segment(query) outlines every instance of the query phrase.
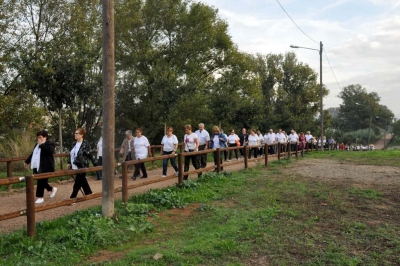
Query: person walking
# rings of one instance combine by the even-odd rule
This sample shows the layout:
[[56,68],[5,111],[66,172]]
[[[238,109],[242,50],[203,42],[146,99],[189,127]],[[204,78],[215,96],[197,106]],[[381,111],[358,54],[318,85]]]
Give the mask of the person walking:
[[281,130],[283,129],[279,129],[278,132],[277,134],[276,132],[276,137],[278,145],[278,147],[280,143],[280,150],[281,148],[280,152],[285,152],[287,144],[287,138],[286,134]]
[[[236,133],[235,135],[235,131],[236,130],[232,129],[230,134],[227,139],[228,145],[228,147],[233,147],[237,146],[238,141],[240,146],[240,140]],[[232,157],[232,150],[230,150],[229,153],[229,157],[228,161],[231,161]],[[234,151],[235,153],[236,159],[239,160],[238,157],[238,153],[236,148]]]
[[244,127],[243,127],[240,134],[239,133],[240,146],[243,146],[243,149],[240,149],[240,153],[242,157],[244,156],[244,152],[245,146],[246,146],[248,142],[248,138],[247,129]]
[[[102,136],[101,136],[97,144],[97,166],[102,166]],[[101,170],[96,172],[97,176],[97,180],[102,180],[102,172]]]
[[270,129],[268,133],[264,137],[265,140],[268,145],[268,153],[269,155],[273,155],[275,152],[275,146],[277,138],[275,132],[274,134],[273,129]]
[[256,130],[252,128],[251,133],[248,137],[248,145],[250,148],[249,154],[248,157],[250,160],[252,151],[254,155],[254,158],[257,158],[258,156],[258,147],[255,147],[259,145],[260,145],[260,141],[258,135],[257,137]]
[[[167,133],[163,138],[161,143],[162,145],[162,155],[168,155],[172,154],[175,155],[178,147],[178,141],[177,137],[173,134],[173,128],[169,126],[170,127],[166,127],[166,133]],[[172,157],[174,158],[169,158],[163,159],[163,164],[162,177],[166,177],[168,164],[168,160],[170,160],[171,164],[174,169],[176,173],[177,176],[178,172],[178,168],[176,164],[176,157]]]
[[[226,151],[223,151],[224,159],[225,162],[228,161],[228,151],[224,150]],[[220,134],[221,132],[224,136],[227,141],[228,136],[225,134],[223,129],[220,129]],[[227,143],[226,141],[226,146],[224,147],[227,147]],[[211,139],[210,140],[211,142]]]
[[[90,152],[90,147],[88,142],[84,138],[86,134],[86,130],[83,128],[77,128],[74,134],[75,138],[75,142],[73,144],[72,149],[68,158],[68,163],[67,168],[75,170],[89,167],[89,160],[95,161]],[[93,193],[88,182],[86,178],[86,173],[82,173],[80,174],[76,174],[72,193],[70,198],[76,198],[78,193],[81,188],[83,189],[84,195],[89,195]]]
[[[136,133],[136,137],[134,139],[134,147],[136,159],[139,160],[146,159],[149,155],[151,158],[151,149],[150,144],[147,138],[148,137],[143,136],[142,134],[142,130],[141,128],[137,128],[135,132]],[[135,170],[134,174],[132,178],[134,181],[138,177],[142,178],[146,178],[148,177],[147,172],[145,165],[146,164],[142,162],[142,163],[135,164]],[[142,172],[142,176],[140,176],[140,169]]]
[[309,149],[312,149],[313,141],[313,136],[310,131],[307,131],[306,135],[305,136],[307,144],[306,148],[308,146]]
[[[122,157],[124,161],[130,161],[135,159],[134,138],[131,130],[127,130],[125,133],[126,138],[123,141],[121,145],[120,151],[119,153],[120,157]],[[134,179],[137,179],[133,177],[131,177]]]
[[298,144],[299,138],[296,132],[295,132],[292,128],[291,133],[288,137],[288,139],[290,143],[291,151],[295,151],[296,149],[296,145]]
[[[199,146],[199,142],[198,135],[192,132],[192,128],[191,125],[187,124],[186,126],[185,124],[185,133],[184,138],[185,152],[191,152],[198,151]],[[189,170],[190,161],[192,161],[192,164],[196,170],[200,168],[199,161],[196,155],[191,155],[189,156],[185,156],[184,163],[184,172],[188,172]],[[183,176],[183,180],[188,180],[188,176],[187,174]],[[198,173],[198,178],[202,177],[202,172]]]
[[[210,136],[208,132],[204,129],[204,125],[205,124],[202,123],[198,124],[198,130],[194,133],[197,135],[199,143],[198,150],[201,151],[203,150],[207,150],[209,146]],[[207,155],[209,154],[202,154],[198,156],[197,157],[199,161],[199,164],[201,168],[205,168],[207,164]]]
[[[213,154],[214,159],[214,163],[215,167],[214,172],[218,171],[217,170],[218,158],[218,151],[215,149],[221,148],[225,148],[226,146],[227,138],[226,140],[225,134],[221,133],[218,126],[214,126],[213,129],[213,133],[210,142],[210,148],[215,150]],[[222,155],[220,151],[220,164],[222,164]],[[221,167],[221,170],[223,170],[223,167]]]
[[[32,152],[25,161],[23,166],[28,167],[28,164],[33,171],[33,174],[46,173],[55,171],[54,156],[55,144],[48,139],[48,132],[44,130],[37,132],[37,142]],[[48,182],[48,178],[43,179],[38,179],[37,181],[36,196],[37,198],[35,202],[37,204],[44,203],[44,191],[45,189],[50,192],[50,198],[52,198],[56,195],[57,191],[57,187],[52,187]]]

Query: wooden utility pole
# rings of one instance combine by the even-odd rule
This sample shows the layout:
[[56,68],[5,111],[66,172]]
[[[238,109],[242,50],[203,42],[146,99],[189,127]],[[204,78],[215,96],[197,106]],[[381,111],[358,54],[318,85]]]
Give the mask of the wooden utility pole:
[[103,83],[103,129],[102,127],[103,143],[102,154],[103,164],[102,177],[103,175],[102,186],[102,214],[106,217],[110,217],[114,215],[114,167],[115,163],[114,158],[114,154],[115,116],[115,104],[114,99],[115,73],[114,50],[115,52],[114,42],[115,38],[114,33],[114,0],[103,0],[103,12],[102,33],[103,55],[102,59]]

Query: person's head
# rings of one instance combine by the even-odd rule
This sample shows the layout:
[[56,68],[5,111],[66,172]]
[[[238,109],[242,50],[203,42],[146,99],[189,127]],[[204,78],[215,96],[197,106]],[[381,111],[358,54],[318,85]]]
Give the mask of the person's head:
[[300,132],[300,135],[303,136],[305,134],[302,132]]
[[253,135],[254,136],[256,132],[256,130],[255,129],[251,129],[251,135]]
[[167,126],[169,127],[166,127],[166,133],[169,137],[170,136],[173,134],[173,128],[171,126]]
[[307,135],[310,135],[310,131],[307,131]]
[[127,139],[131,139],[132,137],[132,131],[131,130],[127,130],[125,133],[125,135]]
[[260,135],[261,134],[260,130],[258,130],[256,131],[257,135]]
[[242,133],[244,134],[247,133],[247,130],[244,126],[242,129]]
[[295,132],[292,128],[291,133],[292,134],[296,133]]
[[233,128],[230,133],[232,135],[236,134],[235,133],[235,130]]
[[273,133],[273,129],[269,129],[269,133],[272,134]]
[[41,142],[45,142],[47,140],[48,136],[48,132],[45,130],[40,130],[42,131],[37,132],[37,140]]
[[199,131],[200,130],[204,130],[204,123],[199,123],[198,126]]
[[281,132],[284,134],[286,134],[286,132],[284,131]]
[[136,129],[135,134],[136,132],[136,137],[141,137],[142,135],[142,130],[140,127]]
[[224,131],[221,127],[220,132],[223,133],[224,133]]
[[186,124],[184,128],[185,128],[185,133],[187,134],[191,134],[192,132],[192,126],[190,124]]
[[75,140],[79,142],[82,141],[86,134],[86,130],[83,128],[78,128],[75,130],[74,137],[75,135]]
[[213,134],[217,135],[218,133],[219,135],[220,130],[218,126],[213,126],[213,130],[212,128],[213,132]]
[[282,129],[279,129],[278,132],[281,133],[282,133]]

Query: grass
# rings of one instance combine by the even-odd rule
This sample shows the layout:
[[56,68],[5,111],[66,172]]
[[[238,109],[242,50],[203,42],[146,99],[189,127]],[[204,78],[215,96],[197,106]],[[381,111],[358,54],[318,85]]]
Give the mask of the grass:
[[[343,184],[329,184],[293,176],[286,168],[292,167],[293,160],[272,161],[267,171],[261,167],[234,173],[205,175],[200,181],[187,181],[182,188],[171,187],[159,190],[152,190],[144,194],[132,197],[126,206],[117,201],[115,218],[111,219],[99,217],[100,207],[83,211],[52,221],[37,224],[37,238],[32,240],[23,236],[23,231],[2,235],[0,241],[0,257],[3,265],[399,265],[400,243],[400,212],[397,206],[398,200],[397,189],[381,191],[382,187],[363,190]],[[156,253],[161,253],[164,257],[159,260],[152,259]]]
[[388,166],[393,166],[400,167],[400,160],[398,159],[400,156],[400,150],[398,149],[396,150],[390,150],[368,151],[324,151],[323,153],[319,152],[312,152],[305,154],[306,158],[323,159],[329,159],[338,160],[346,163],[363,164],[367,165]]

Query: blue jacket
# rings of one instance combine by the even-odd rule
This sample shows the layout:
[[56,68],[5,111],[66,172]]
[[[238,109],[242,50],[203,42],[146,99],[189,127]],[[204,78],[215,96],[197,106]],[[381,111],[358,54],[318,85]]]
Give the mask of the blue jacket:
[[[218,134],[219,138],[223,138],[222,139],[222,140],[220,139],[219,141],[219,145],[222,149],[223,148],[227,147],[227,140],[224,134],[222,133],[220,133]],[[212,149],[214,146],[214,138],[215,134],[213,134],[210,139],[210,148]]]

